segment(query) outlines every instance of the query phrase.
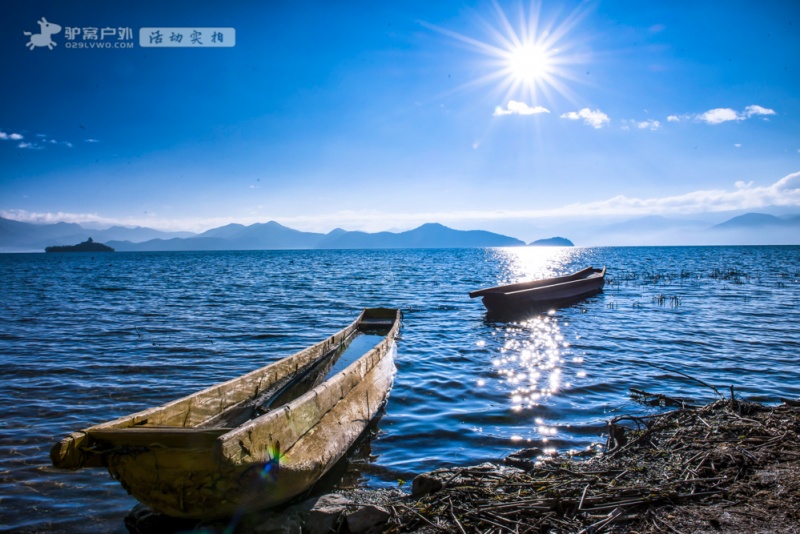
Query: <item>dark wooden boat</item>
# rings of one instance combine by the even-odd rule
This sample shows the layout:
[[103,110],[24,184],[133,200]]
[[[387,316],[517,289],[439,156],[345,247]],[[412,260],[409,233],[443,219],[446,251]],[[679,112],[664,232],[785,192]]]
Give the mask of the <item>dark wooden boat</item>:
[[493,315],[517,315],[529,312],[545,311],[569,305],[584,299],[601,291],[605,282],[606,267],[600,269],[590,267],[569,275],[549,278],[488,288],[475,291],[469,293],[471,298],[481,297],[488,312]]
[[260,369],[164,405],[75,432],[58,442],[51,450],[52,465],[62,468],[106,467],[131,495],[154,510],[170,516],[197,519],[228,517],[242,511],[276,506],[306,491],[341,458],[384,405],[393,381],[395,342],[400,326],[401,311],[393,309],[365,309],[353,323],[320,343]]

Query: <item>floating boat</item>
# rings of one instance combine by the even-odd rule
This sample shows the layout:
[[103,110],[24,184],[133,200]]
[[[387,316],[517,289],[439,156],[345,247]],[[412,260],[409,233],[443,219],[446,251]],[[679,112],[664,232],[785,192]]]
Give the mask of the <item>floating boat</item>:
[[469,293],[470,298],[482,297],[485,306],[489,314],[503,316],[508,315],[512,316],[532,312],[543,311],[569,305],[584,299],[601,291],[604,285],[606,268],[600,269],[589,267],[573,274],[488,288],[474,291]]
[[51,461],[57,468],[106,467],[131,495],[155,511],[170,516],[195,519],[225,518],[249,509],[259,509],[278,505],[306,491],[344,455],[384,405],[394,378],[395,339],[400,329],[401,311],[393,309],[365,309],[353,323],[320,343],[262,368],[169,403],[76,432],[59,441],[51,450]]

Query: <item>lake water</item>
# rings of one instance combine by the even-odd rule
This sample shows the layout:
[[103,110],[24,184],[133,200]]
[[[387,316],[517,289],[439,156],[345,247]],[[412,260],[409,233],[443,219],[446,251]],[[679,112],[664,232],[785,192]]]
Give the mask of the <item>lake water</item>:
[[[315,343],[350,323],[364,307],[398,307],[405,313],[398,345],[395,383],[375,437],[341,470],[345,483],[372,487],[393,486],[428,469],[496,460],[523,446],[569,452],[604,440],[605,422],[616,415],[651,413],[657,410],[632,401],[630,387],[705,402],[715,399],[714,391],[697,380],[769,404],[800,396],[800,247],[666,247],[662,248],[539,248],[351,251],[295,251],[0,255],[0,500],[0,530],[70,532],[125,532],[123,518],[136,502],[103,470],[61,471],[51,468],[48,454],[52,444],[71,431],[160,404],[259,367]],[[609,267],[605,291],[577,305],[516,323],[490,323],[479,299],[470,300],[467,292],[483,287],[570,272],[589,265]]]

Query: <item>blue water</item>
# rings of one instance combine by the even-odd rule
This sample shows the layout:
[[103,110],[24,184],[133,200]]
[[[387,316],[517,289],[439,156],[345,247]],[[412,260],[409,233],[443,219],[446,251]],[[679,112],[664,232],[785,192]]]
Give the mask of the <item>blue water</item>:
[[[712,389],[670,370],[680,371],[728,393],[732,384],[737,394],[768,403],[800,396],[800,247],[669,247],[665,248],[514,249],[66,254],[0,254],[0,530],[124,532],[123,518],[135,502],[104,470],[60,471],[50,468],[49,448],[69,432],[171,400],[261,366],[319,341],[352,321],[364,306],[400,307],[405,316],[396,359],[397,373],[386,412],[366,455],[354,460],[347,477],[363,486],[394,486],[420,472],[447,465],[469,465],[499,458],[518,448],[534,446],[562,451],[582,449],[603,439],[605,421],[621,413],[640,414],[656,410],[631,401],[629,387],[706,402],[716,397]],[[607,266],[609,283],[601,294],[572,307],[517,323],[489,323],[481,302],[467,297],[473,289],[573,271],[588,265]]]

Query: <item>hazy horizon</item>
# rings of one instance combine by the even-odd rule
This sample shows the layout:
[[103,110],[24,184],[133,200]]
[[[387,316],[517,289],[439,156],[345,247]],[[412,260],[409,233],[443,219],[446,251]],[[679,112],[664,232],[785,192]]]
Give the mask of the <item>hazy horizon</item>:
[[[800,213],[783,213],[778,209],[770,209],[763,212],[728,213],[721,217],[698,217],[692,218],[649,216],[630,219],[597,221],[594,225],[579,221],[564,222],[554,225],[529,226],[523,235],[480,227],[455,228],[447,225],[442,226],[460,231],[485,231],[516,239],[527,245],[537,240],[558,237],[569,239],[576,247],[619,246],[703,246],[732,245],[800,245]],[[147,227],[131,227],[82,224],[81,228],[85,230],[82,240],[94,232],[103,233],[100,242],[119,242],[142,243],[152,240],[199,237],[208,232],[229,226],[210,228],[202,232],[167,232]],[[266,234],[249,232],[256,226],[267,226],[274,221],[261,221],[250,225],[233,224],[241,227],[250,236],[241,241],[237,236],[233,246],[245,246],[244,250],[259,249],[270,250],[270,231]],[[430,225],[442,225],[435,220],[407,228],[389,228],[365,234],[376,236],[385,233],[400,234]],[[14,240],[17,245],[0,242],[0,250],[7,252],[24,252],[38,248],[21,245],[20,234],[16,230]],[[353,231],[346,228],[332,228],[328,230],[314,233],[321,236],[334,234],[334,230]],[[67,233],[58,237],[50,232],[62,244],[75,244],[66,240]],[[40,244],[38,234],[30,234],[29,239]],[[215,238],[233,234],[214,234]],[[82,233],[69,234],[73,239]],[[35,226],[49,223],[29,223]],[[154,229],[161,235],[152,235]],[[184,249],[182,245],[174,250]],[[776,219],[785,221],[778,224]],[[372,246],[364,242],[368,249]],[[278,248],[284,248],[277,242]],[[297,229],[281,225],[293,230]]]

